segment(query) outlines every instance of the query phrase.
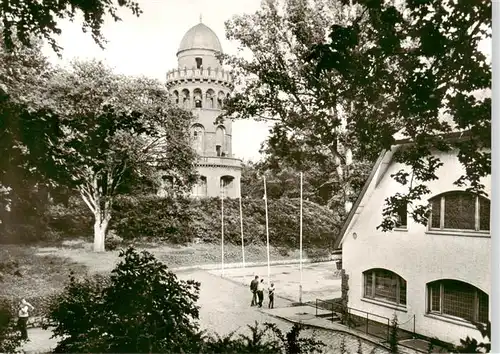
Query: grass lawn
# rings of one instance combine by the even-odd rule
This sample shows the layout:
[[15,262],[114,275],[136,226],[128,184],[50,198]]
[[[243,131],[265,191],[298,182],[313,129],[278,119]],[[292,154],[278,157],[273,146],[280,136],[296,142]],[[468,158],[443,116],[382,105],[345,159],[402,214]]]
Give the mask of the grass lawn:
[[[91,273],[109,273],[119,261],[119,250],[96,253],[92,252],[92,244],[87,240],[73,240],[55,244],[23,245],[1,245],[0,250],[0,261],[16,260],[19,264],[21,276],[6,275],[0,289],[0,296],[12,299],[19,299],[23,297],[27,299],[33,299],[47,296],[61,290],[66,282],[71,271],[80,276]],[[152,243],[135,243],[136,248],[146,250],[152,253],[170,268],[218,263],[221,261],[221,245],[207,244],[194,244],[186,246],[158,244]],[[251,245],[245,248],[245,257],[247,262],[267,261],[266,249],[265,245]],[[241,246],[227,244],[225,248],[225,263],[231,263],[241,262]],[[271,247],[271,260],[299,259],[298,251],[285,251]]]
[[67,280],[71,270],[77,274],[85,274],[87,270],[86,266],[65,258],[56,255],[40,253],[38,247],[18,245],[1,245],[0,250],[0,258],[1,262],[18,261],[20,276],[5,274],[0,291],[0,296],[19,298],[23,297],[30,298],[37,296],[43,296],[51,294],[60,289]]

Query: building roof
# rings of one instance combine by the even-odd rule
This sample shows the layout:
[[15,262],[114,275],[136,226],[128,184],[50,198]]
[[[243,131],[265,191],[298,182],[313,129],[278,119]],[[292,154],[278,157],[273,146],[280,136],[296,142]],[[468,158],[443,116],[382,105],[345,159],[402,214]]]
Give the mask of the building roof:
[[[355,214],[369,187],[372,183],[380,167],[390,150],[382,151],[372,169],[370,174],[365,183],[357,199],[350,211],[341,229],[339,236],[335,241],[334,245],[334,249],[339,249],[352,222]],[[457,130],[450,133],[442,134],[446,139],[455,140],[466,138],[471,133],[468,131],[459,131]],[[404,137],[400,131],[394,135],[395,143],[393,146],[399,146],[412,143],[412,139]]]
[[218,52],[222,52],[222,47],[220,42],[215,32],[203,23],[199,23],[188,30],[182,39],[178,50],[178,54],[183,51],[193,49],[205,49],[212,50]]

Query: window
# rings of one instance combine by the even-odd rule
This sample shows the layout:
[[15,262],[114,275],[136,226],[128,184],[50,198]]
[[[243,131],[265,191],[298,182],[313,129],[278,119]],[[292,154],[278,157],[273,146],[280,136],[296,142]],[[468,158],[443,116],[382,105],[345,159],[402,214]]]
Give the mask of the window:
[[200,176],[199,183],[198,181],[197,188],[197,195],[200,196],[207,196],[207,178],[204,176]]
[[202,58],[197,57],[196,59],[195,57],[196,62],[196,66],[198,70],[199,69],[202,67]]
[[222,126],[218,126],[216,130],[215,142],[216,146],[216,152],[217,156],[221,156],[223,149],[226,145],[225,138],[225,128]]
[[471,193],[460,191],[449,192],[433,198],[430,200],[431,206],[431,216],[429,225],[430,229],[439,230],[459,230],[486,231],[490,231],[490,201],[483,197],[475,195]]
[[229,195],[229,191],[232,189],[234,180],[234,177],[226,175],[220,178],[220,188],[222,196],[228,197],[227,196]]
[[472,322],[477,322],[484,323],[488,322],[489,302],[489,296],[479,289],[467,283],[453,280],[440,280],[428,284],[428,312],[433,314],[460,319]]
[[407,227],[407,205],[405,204],[397,208],[397,212],[395,216],[396,224],[396,228],[406,229]]
[[192,138],[193,148],[195,149],[198,154],[202,155],[204,151],[204,128],[201,124],[196,124],[192,126]]
[[386,302],[394,303],[394,304],[406,306],[406,281],[396,274],[390,271],[382,269],[375,269],[364,272],[364,297],[370,299],[378,300]]
[[196,108],[202,108],[202,93],[201,89],[197,88],[193,91],[193,92],[195,107]]

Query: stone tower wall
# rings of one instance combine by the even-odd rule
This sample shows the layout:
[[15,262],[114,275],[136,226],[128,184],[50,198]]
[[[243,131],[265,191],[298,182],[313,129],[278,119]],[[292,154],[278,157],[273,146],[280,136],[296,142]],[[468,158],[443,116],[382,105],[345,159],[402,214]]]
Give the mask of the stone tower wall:
[[[234,158],[232,152],[232,120],[226,120],[221,124],[214,124],[216,119],[222,112],[225,100],[231,92],[233,87],[233,79],[229,72],[224,70],[216,56],[216,52],[211,50],[194,48],[180,51],[178,55],[178,68],[167,73],[166,78],[166,85],[173,99],[179,106],[192,111],[196,118],[191,130],[191,135],[193,146],[199,155],[198,170],[200,181],[193,189],[192,194],[196,196],[220,196],[222,192],[226,197],[235,198],[240,197],[241,160]],[[201,58],[202,62],[200,66],[195,58]],[[198,98],[202,99],[197,104]]]

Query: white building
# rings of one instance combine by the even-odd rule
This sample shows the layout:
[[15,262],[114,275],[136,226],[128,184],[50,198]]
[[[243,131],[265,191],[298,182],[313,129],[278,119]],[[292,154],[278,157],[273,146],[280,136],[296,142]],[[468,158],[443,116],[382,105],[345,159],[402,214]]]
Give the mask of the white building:
[[[453,183],[465,172],[455,153],[434,152],[444,164],[438,171],[439,179],[426,183],[432,192],[426,201],[432,205],[432,213],[427,227],[416,223],[411,216],[403,212],[400,218],[400,227],[387,233],[376,229],[381,222],[386,198],[398,192],[405,193],[405,189],[390,176],[406,166],[396,163],[393,158],[394,152],[404,147],[404,141],[399,141],[397,146],[379,157],[366,184],[351,211],[341,233],[339,240],[342,251],[342,266],[348,276],[348,307],[388,318],[396,314],[400,323],[410,322],[400,327],[413,330],[413,316],[415,316],[415,333],[455,344],[467,336],[483,341],[481,335],[471,321],[486,323],[490,317],[489,302],[490,286],[490,200],[469,194]],[[491,176],[482,181],[489,197],[491,191]]]

